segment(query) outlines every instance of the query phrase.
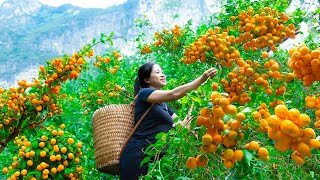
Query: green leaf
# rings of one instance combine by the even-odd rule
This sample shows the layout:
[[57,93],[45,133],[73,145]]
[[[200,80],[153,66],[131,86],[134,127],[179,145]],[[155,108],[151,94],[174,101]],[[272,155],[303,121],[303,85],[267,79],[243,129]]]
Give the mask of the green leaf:
[[221,134],[223,136],[227,135],[230,131],[231,130],[226,129],[222,131]]
[[31,148],[32,147],[27,147],[25,151],[26,152],[30,152]]
[[113,38],[115,33],[112,31],[109,36],[108,38],[110,39]]
[[26,161],[22,161],[21,164],[21,168],[24,169],[25,169],[26,165]]
[[109,37],[107,40],[110,44],[112,47],[114,43],[113,42]]
[[35,175],[37,179],[40,179],[41,178],[41,174],[38,170]]
[[250,163],[254,156],[253,155],[249,150],[244,149],[243,151],[244,153],[244,160],[249,166],[250,164]]
[[163,137],[165,133],[163,132],[161,132],[157,134],[155,138],[156,139],[158,140],[163,138]]
[[38,146],[38,142],[37,141],[33,141],[32,143],[32,147],[36,149]]
[[69,168],[65,168],[65,173],[69,175],[70,173],[70,169]]
[[72,152],[74,152],[74,148],[70,145],[69,144],[67,148]]
[[142,165],[150,161],[150,157],[148,156],[146,157],[142,160],[142,161],[140,165],[141,168],[142,166]]

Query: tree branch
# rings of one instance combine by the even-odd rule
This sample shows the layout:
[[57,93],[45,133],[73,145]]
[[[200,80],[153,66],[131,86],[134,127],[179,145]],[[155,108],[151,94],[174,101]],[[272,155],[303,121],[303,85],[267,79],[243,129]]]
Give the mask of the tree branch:
[[0,155],[5,148],[8,143],[13,139],[19,135],[21,127],[23,122],[26,118],[25,111],[23,111],[22,116],[21,116],[18,124],[16,128],[14,128],[12,133],[8,136],[6,140],[2,142],[0,142],[1,145],[0,150]]

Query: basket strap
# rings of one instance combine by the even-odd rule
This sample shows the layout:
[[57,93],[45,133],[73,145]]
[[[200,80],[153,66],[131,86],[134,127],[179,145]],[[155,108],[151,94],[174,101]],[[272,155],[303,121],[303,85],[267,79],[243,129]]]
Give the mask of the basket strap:
[[142,122],[146,115],[147,115],[154,105],[154,103],[152,103],[152,104],[148,109],[139,120],[136,125],[135,125],[133,129],[126,140],[122,147],[120,152],[119,157],[122,155],[124,148],[131,138],[139,126]]
[[135,103],[138,97],[138,93],[134,98],[131,104],[130,105],[130,106],[134,106]]

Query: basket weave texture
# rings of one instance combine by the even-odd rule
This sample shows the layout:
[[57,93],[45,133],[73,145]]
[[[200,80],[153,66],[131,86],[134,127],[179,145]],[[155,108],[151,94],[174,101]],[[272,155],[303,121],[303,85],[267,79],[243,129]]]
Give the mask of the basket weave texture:
[[93,128],[94,150],[94,155],[96,166],[99,171],[115,175],[119,175],[119,154],[128,136],[132,130],[134,126],[134,106],[127,104],[121,104],[119,105],[110,105],[100,108],[94,112],[93,117],[92,124]]

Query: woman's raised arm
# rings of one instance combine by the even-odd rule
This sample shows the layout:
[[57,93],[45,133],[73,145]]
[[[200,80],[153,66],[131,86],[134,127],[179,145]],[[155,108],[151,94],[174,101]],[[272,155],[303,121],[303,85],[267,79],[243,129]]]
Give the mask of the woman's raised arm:
[[147,100],[148,102],[152,103],[167,102],[179,99],[186,95],[187,92],[191,90],[195,90],[196,89],[210,77],[210,78],[214,77],[217,73],[217,71],[215,68],[211,68],[207,70],[202,74],[202,75],[193,81],[183,85],[177,87],[171,90],[157,90],[150,94]]

